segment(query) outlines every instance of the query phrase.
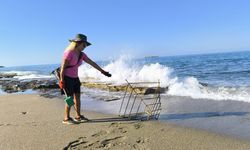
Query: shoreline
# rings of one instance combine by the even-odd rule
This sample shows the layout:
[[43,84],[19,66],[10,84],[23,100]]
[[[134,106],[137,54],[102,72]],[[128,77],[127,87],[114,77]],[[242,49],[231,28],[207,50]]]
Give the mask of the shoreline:
[[[242,150],[250,148],[250,141],[231,137],[202,130],[179,126],[159,121],[128,121],[120,118],[115,115],[101,113],[97,113],[88,111],[83,111],[85,115],[94,121],[73,125],[66,125],[62,124],[64,109],[64,103],[62,99],[58,98],[46,98],[36,94],[5,94],[0,96],[0,131],[0,149],[68,149],[72,148],[85,149],[184,149],[188,150],[201,149],[235,149]],[[74,117],[74,111],[71,111],[71,116]]]

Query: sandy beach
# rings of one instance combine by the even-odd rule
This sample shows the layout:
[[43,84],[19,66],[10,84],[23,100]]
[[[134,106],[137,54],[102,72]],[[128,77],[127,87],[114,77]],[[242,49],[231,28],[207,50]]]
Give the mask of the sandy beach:
[[[160,149],[164,150],[168,149],[187,150],[203,150],[207,149],[212,150],[220,150],[225,149],[230,150],[243,150],[250,149],[250,141],[230,137],[196,129],[181,127],[166,123],[162,123],[158,121],[130,121],[117,117],[119,116],[84,111],[84,114],[93,121],[72,125],[68,125],[62,124],[64,108],[64,103],[62,99],[56,98],[47,98],[34,94],[5,94],[0,96],[0,149],[10,150],[11,149],[26,149],[108,149],[143,149],[156,150]],[[72,111],[72,118],[76,114]]]

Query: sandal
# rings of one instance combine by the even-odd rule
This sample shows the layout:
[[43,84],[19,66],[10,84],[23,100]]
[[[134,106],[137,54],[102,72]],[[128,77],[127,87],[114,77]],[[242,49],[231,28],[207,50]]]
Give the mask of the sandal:
[[75,124],[76,124],[72,118],[70,117],[67,119],[65,119],[61,122],[64,124],[70,125]]
[[79,122],[84,122],[89,121],[89,119],[82,115],[79,116],[81,117],[76,117],[75,116],[74,121]]

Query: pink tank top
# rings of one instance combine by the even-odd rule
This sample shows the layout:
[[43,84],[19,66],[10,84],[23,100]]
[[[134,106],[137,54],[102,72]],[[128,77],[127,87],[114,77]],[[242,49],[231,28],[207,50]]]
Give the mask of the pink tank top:
[[[76,52],[71,50],[72,51],[65,51],[63,55],[63,59],[67,60],[69,64],[69,66],[73,66],[69,68],[65,68],[64,75],[69,77],[76,78],[78,77],[78,68],[82,63],[83,59],[84,61],[88,58],[86,54],[82,52],[83,53],[82,56],[78,62],[78,57]],[[77,62],[77,66],[76,64]],[[73,65],[76,65],[74,66]]]

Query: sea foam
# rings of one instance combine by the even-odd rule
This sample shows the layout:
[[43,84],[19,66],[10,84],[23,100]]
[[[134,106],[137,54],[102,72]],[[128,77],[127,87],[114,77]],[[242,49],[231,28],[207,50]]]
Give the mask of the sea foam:
[[112,75],[112,77],[110,78],[103,76],[100,72],[86,64],[83,64],[79,69],[79,77],[84,80],[85,79],[93,79],[97,81],[104,82],[110,82],[116,84],[123,84],[127,82],[124,80],[128,80],[130,82],[155,82],[159,81],[161,82],[161,86],[164,87],[168,86],[172,81],[173,83],[174,78],[170,78],[172,71],[172,69],[168,67],[162,65],[158,63],[141,65],[135,62],[132,58],[123,56],[118,59],[114,61],[111,61],[110,63],[103,67],[103,69],[109,71]]
[[5,71],[1,73],[8,74],[16,74],[16,76],[12,77],[19,80],[34,79],[43,79],[54,78],[54,76],[50,75],[44,75],[40,74],[35,71],[16,71],[12,70],[14,71]]

